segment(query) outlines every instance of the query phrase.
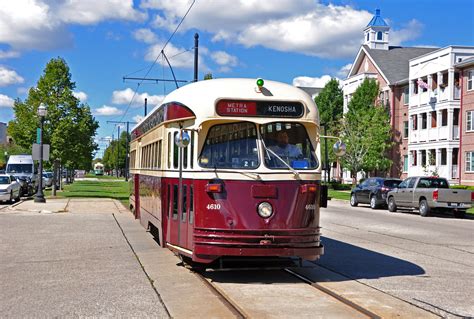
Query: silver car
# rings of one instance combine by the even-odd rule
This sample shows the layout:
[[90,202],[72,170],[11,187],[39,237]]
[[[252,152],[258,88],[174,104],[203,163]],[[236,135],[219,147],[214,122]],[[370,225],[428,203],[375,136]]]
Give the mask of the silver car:
[[0,174],[0,201],[8,201],[12,202],[20,199],[20,185],[15,178],[9,175],[2,174],[1,176]]

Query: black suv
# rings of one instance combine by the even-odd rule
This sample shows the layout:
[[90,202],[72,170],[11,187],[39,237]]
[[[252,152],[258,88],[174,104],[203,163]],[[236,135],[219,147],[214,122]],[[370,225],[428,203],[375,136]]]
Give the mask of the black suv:
[[398,187],[398,185],[402,182],[400,179],[390,178],[373,177],[365,180],[360,184],[355,187],[351,192],[351,196],[350,201],[351,206],[356,206],[360,203],[370,204],[371,209],[375,209],[382,206],[386,206],[386,198],[388,191]]

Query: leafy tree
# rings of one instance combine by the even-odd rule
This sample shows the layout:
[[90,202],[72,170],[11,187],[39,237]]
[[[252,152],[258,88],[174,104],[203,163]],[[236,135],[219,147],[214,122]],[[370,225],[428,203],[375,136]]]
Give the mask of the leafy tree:
[[48,112],[44,122],[43,143],[51,145],[50,156],[50,164],[55,159],[60,159],[64,166],[73,169],[90,169],[93,153],[98,148],[93,139],[99,124],[93,117],[88,104],[83,104],[72,94],[76,84],[71,79],[70,68],[62,58],[53,58],[47,64],[42,75],[38,81],[36,87],[30,89],[28,96],[24,101],[17,99],[14,104],[15,119],[9,122],[9,133],[20,147],[30,149],[36,138],[36,129],[39,125],[39,119],[37,115],[38,106],[42,103],[46,106]]
[[206,80],[214,79],[213,78],[213,77],[212,73],[207,73],[205,74],[203,79]]
[[362,84],[358,87],[349,103],[343,127],[343,132],[344,140],[347,146],[346,154],[343,158],[343,166],[351,171],[353,179],[353,183],[356,182],[356,173],[362,170],[367,171],[382,171],[387,170],[390,166],[392,161],[387,156],[387,152],[392,145],[391,138],[391,129],[389,116],[385,109],[382,105],[374,105],[379,91],[378,83],[372,79],[365,79]]
[[31,154],[31,149],[22,148],[21,146],[11,143],[13,144],[0,145],[0,167],[5,167],[7,163],[8,158],[10,155]]
[[[337,79],[331,79],[325,86],[319,94],[319,95],[314,98],[319,111],[320,123],[326,125],[327,134],[337,136],[340,134],[342,128],[343,106],[343,92]],[[329,154],[329,162],[332,162],[336,160],[336,156],[331,152]],[[326,139],[322,139],[321,149],[322,154],[324,154]],[[328,148],[330,151],[332,145],[331,140],[328,140]],[[324,155],[323,157],[323,163],[325,160]]]
[[117,174],[124,171],[126,162],[127,133],[128,132],[122,132],[119,140],[113,140],[110,144],[106,149],[104,153],[103,162],[105,171],[110,171],[118,168]]

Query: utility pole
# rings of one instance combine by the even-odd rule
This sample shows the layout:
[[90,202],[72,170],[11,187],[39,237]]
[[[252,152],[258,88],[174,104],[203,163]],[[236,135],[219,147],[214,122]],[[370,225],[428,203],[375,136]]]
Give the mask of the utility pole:
[[136,122],[124,121],[126,122],[118,121],[107,121],[107,123],[122,124],[126,124],[127,135],[126,152],[125,172],[124,174],[125,176],[125,181],[128,181],[129,175],[129,157],[130,159],[129,148],[130,141],[129,126],[131,124],[137,124]]
[[117,140],[118,144],[117,142],[117,166],[116,164],[117,170],[117,177],[119,177],[119,160],[120,156],[119,158],[120,146],[120,125],[117,126],[118,131]]
[[198,33],[195,33],[194,37],[195,41],[194,50],[194,82],[197,82],[198,80],[198,53],[199,37]]
[[144,115],[146,118],[147,114],[147,98],[145,98],[144,102],[145,100],[144,107]]

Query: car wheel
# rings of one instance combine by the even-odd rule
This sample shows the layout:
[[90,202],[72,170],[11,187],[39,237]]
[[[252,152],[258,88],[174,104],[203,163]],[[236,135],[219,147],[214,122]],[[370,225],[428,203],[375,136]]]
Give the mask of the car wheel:
[[376,196],[374,195],[373,194],[370,198],[370,207],[373,209],[377,209],[378,207],[376,200]]
[[465,210],[454,210],[454,216],[455,218],[459,218],[460,219],[465,218],[466,212]]
[[353,207],[354,207],[358,206],[358,202],[356,198],[356,196],[353,192],[351,195],[350,201],[350,205]]
[[430,207],[428,205],[427,201],[424,199],[422,199],[419,204],[419,211],[421,216],[424,217],[428,216],[430,212]]
[[397,206],[393,197],[389,197],[388,202],[388,210],[391,212],[396,212],[397,210]]

